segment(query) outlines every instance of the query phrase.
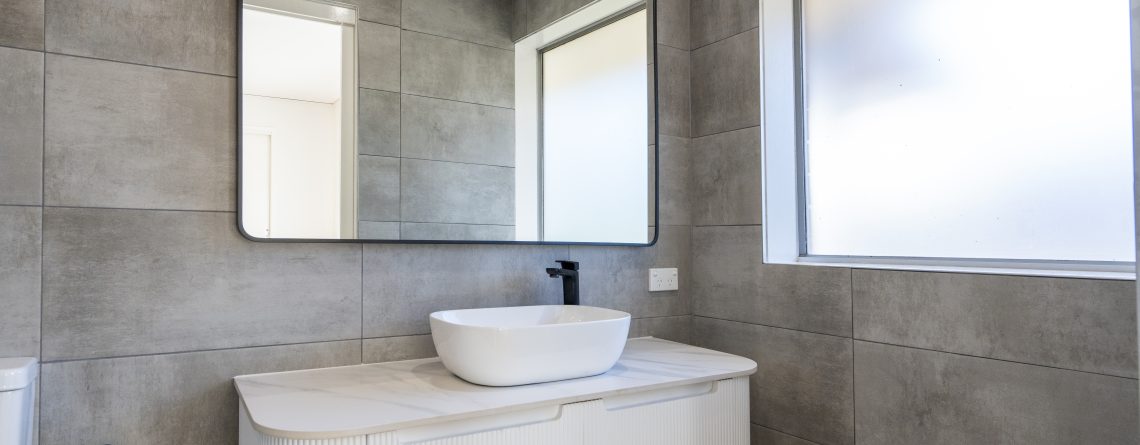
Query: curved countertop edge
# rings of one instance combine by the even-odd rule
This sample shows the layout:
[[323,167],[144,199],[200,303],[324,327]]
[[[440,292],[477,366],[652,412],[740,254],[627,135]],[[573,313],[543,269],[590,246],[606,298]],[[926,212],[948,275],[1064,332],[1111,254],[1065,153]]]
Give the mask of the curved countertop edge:
[[[251,426],[257,431],[265,435],[283,439],[307,440],[335,439],[379,434],[436,424],[477,418],[538,408],[546,406],[571,404],[674,387],[712,382],[753,375],[757,370],[756,362],[745,357],[653,337],[638,337],[628,341],[650,341],[671,343],[714,352],[745,361],[751,365],[746,369],[724,371],[704,376],[669,381],[646,385],[576,394],[566,397],[548,398],[502,407],[495,407],[405,421],[400,421],[365,427],[332,431],[306,431],[290,430],[266,426],[256,419],[246,403],[238,380],[270,375],[292,374],[393,363],[439,363],[439,357],[379,363],[350,365],[322,368],[307,369],[233,377],[238,394],[238,402],[243,406]],[[599,375],[520,386],[555,385],[601,378],[611,372],[611,370]],[[615,368],[626,358],[624,351]]]

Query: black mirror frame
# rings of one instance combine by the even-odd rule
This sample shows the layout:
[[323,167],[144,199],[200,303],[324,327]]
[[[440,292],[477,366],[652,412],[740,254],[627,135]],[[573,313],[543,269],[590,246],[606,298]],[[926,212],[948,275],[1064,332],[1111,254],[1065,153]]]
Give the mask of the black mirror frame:
[[645,0],[652,40],[652,57],[653,77],[652,91],[653,115],[653,210],[653,224],[646,228],[653,228],[652,238],[646,243],[565,242],[541,241],[479,241],[457,240],[396,240],[374,239],[311,239],[289,238],[263,238],[255,237],[246,232],[242,224],[242,119],[243,106],[241,85],[243,78],[242,56],[243,50],[242,29],[244,1],[236,1],[236,34],[237,48],[234,61],[236,69],[236,129],[236,177],[235,188],[236,218],[235,225],[238,232],[248,241],[267,243],[342,243],[365,244],[446,244],[469,245],[531,245],[652,247],[658,242],[660,230],[660,99],[659,91],[660,81],[659,77],[657,0]]

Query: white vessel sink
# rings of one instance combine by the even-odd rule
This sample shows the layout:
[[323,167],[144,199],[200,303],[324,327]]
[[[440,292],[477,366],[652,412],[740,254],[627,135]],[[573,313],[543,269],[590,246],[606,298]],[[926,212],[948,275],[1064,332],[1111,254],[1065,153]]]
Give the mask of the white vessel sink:
[[431,331],[439,357],[448,370],[467,381],[485,386],[512,386],[569,379],[596,375],[606,372],[616,363],[626,344],[631,314],[614,310],[585,306],[526,306],[442,311],[430,314]]

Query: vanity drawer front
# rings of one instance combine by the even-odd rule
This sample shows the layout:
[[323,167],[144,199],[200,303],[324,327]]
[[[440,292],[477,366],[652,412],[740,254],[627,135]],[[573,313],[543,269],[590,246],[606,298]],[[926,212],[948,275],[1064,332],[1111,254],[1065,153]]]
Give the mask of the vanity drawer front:
[[747,376],[638,394],[629,397],[605,399],[601,410],[589,419],[584,443],[594,445],[705,445],[709,444],[728,445],[747,445],[749,441],[749,384]]

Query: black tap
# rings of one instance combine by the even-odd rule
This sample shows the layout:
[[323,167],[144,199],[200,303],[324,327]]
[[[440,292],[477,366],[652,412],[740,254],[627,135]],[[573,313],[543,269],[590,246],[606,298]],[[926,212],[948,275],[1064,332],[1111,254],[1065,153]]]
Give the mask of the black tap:
[[579,263],[574,261],[562,260],[556,261],[563,267],[559,268],[545,268],[551,278],[562,277],[563,281],[564,301],[564,305],[579,305]]

